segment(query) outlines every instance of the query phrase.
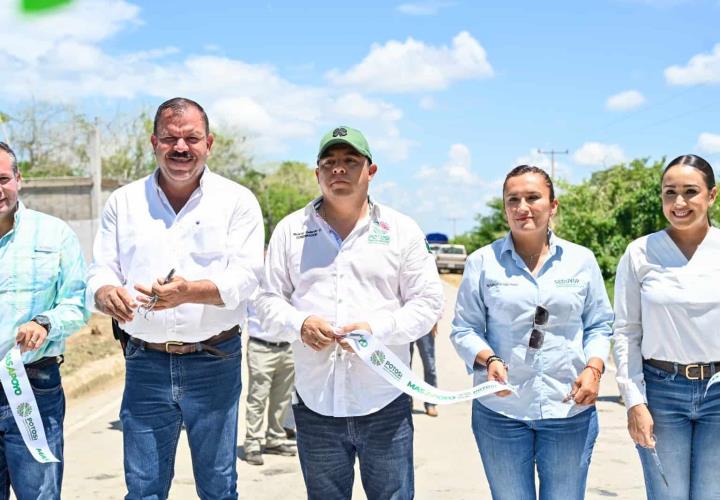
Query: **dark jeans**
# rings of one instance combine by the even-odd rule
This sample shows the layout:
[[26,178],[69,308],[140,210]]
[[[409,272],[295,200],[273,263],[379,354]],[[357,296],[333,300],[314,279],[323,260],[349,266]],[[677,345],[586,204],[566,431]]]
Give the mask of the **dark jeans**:
[[182,425],[185,424],[192,461],[197,494],[201,499],[238,499],[236,462],[238,407],[241,385],[241,338],[237,336],[214,346],[229,355],[223,358],[206,352],[179,355],[149,350],[129,342],[126,347],[126,381],[120,415],[123,428],[125,479],[128,491],[126,499],[167,499],[173,476],[176,449]]
[[[422,361],[424,373],[424,381],[430,385],[437,387],[437,375],[435,357],[435,337],[429,333],[420,338],[415,342],[410,344],[410,351],[411,363],[412,363],[413,347],[416,343]],[[436,406],[434,404],[425,402],[425,408]]]
[[41,416],[46,437],[50,450],[62,462],[42,464],[36,461],[27,449],[12,414],[4,391],[0,389],[0,499],[7,500],[10,494],[10,486],[18,500],[59,499],[63,473],[63,423],[65,411],[65,400],[58,364],[40,368],[28,368],[27,373]]
[[368,500],[408,500],[414,498],[413,449],[413,427],[410,396],[403,394],[382,409],[369,415],[354,417],[334,417],[321,415],[311,410],[300,400],[293,408],[297,429],[297,443],[300,461],[309,500],[343,500],[351,498],[354,478],[354,466],[356,455],[359,460],[362,483]]

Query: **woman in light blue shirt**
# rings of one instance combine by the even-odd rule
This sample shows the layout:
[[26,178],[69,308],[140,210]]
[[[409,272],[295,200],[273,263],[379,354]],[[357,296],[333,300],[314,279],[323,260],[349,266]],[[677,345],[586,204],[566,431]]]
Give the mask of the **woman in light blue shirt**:
[[549,223],[558,206],[551,179],[541,168],[524,165],[515,168],[507,175],[503,187],[504,210],[511,231],[508,235],[476,251],[468,258],[458,295],[451,339],[478,384],[487,380],[505,381],[517,388],[517,397],[507,392],[473,401],[472,426],[494,500],[535,500],[535,469],[537,465],[541,499],[584,499],[588,467],[598,428],[594,404],[610,346],[612,313],[601,273],[591,250],[556,237],[549,228]]

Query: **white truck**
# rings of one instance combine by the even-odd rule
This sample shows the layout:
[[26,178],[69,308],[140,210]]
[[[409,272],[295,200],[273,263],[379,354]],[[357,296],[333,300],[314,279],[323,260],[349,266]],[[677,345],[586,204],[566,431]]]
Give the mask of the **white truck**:
[[438,271],[441,272],[445,271],[452,272],[456,271],[462,273],[464,269],[467,255],[464,245],[450,244],[437,244],[435,245],[431,245],[431,248],[435,254],[435,258]]

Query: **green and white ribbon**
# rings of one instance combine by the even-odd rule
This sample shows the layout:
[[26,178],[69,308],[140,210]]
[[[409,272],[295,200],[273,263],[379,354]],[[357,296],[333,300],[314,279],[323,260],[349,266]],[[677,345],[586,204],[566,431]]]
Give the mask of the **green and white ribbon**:
[[483,383],[466,390],[458,391],[448,391],[439,389],[424,382],[408,367],[400,360],[398,356],[370,334],[362,331],[356,331],[346,335],[347,340],[351,341],[356,354],[376,373],[393,386],[413,397],[431,404],[448,404],[471,400],[506,390],[516,394],[516,390],[511,386],[494,381]]
[[720,372],[718,372],[709,379],[704,396],[705,398],[707,395],[707,393],[711,386],[715,384],[716,383],[720,382]]
[[20,349],[16,346],[8,351],[2,359],[0,370],[0,380],[16,423],[19,429],[25,444],[35,460],[41,463],[60,462],[49,449],[39,409],[22,360]]

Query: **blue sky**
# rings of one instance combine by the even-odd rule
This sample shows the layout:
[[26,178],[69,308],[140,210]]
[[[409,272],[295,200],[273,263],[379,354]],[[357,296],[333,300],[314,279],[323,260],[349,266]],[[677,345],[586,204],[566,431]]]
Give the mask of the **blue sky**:
[[16,0],[0,0],[0,109],[12,109],[31,98],[71,102],[104,119],[154,106],[176,94],[198,99],[208,110],[211,121],[230,132],[249,136],[249,152],[259,163],[291,159],[312,163],[319,138],[325,130],[342,123],[358,127],[367,134],[380,170],[370,189],[375,197],[414,217],[426,231],[450,232],[470,229],[489,198],[499,195],[504,174],[518,163],[532,163],[549,169],[549,159],[536,149],[570,150],[558,159],[558,175],[575,183],[606,165],[638,157],[671,157],[690,152],[702,154],[717,167],[720,161],[720,1],[616,0],[601,2],[495,2],[429,1],[407,2],[285,2],[76,0],[71,7],[51,15],[27,18],[19,15]]

